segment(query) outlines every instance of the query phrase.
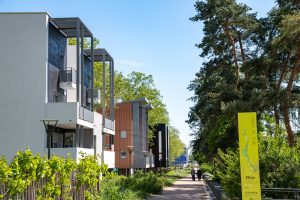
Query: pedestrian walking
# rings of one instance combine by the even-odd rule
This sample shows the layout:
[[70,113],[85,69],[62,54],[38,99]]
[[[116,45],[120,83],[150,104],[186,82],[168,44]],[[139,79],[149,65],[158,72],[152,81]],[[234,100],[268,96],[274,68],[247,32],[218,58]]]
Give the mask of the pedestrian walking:
[[199,169],[197,171],[197,176],[198,180],[201,180],[202,172],[201,168],[199,166]]
[[194,168],[191,169],[192,180],[195,181],[195,175],[196,173]]

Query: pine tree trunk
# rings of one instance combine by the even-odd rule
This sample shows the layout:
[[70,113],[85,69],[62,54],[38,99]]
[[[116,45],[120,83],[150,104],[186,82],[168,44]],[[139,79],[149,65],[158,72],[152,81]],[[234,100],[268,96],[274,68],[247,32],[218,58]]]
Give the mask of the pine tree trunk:
[[288,136],[289,145],[292,146],[294,146],[294,134],[291,127],[290,123],[289,110],[289,101],[291,97],[291,90],[292,90],[295,79],[295,78],[299,72],[300,56],[300,44],[298,44],[297,53],[297,57],[294,65],[291,72],[289,79],[288,84],[286,88],[286,94],[283,106],[284,121],[286,129]]
[[[240,32],[239,35],[238,39],[241,53],[241,55],[243,63],[245,63],[246,59],[243,46]],[[247,69],[245,71],[245,80],[248,80],[249,79],[249,75]]]
[[283,107],[284,122],[285,126],[288,136],[288,141],[290,146],[293,147],[294,145],[294,134],[291,127],[290,123],[289,112],[289,107],[288,100],[285,100]]
[[288,64],[290,60],[290,56],[291,54],[289,53],[286,60],[285,61],[283,65],[282,70],[280,74],[280,76],[275,89],[276,98],[275,101],[276,101],[274,105],[274,116],[276,125],[279,126],[279,111],[277,103],[278,105],[278,97],[280,90],[282,82],[284,79],[286,75]]
[[229,29],[229,24],[228,19],[225,23],[224,27],[223,28],[226,35],[229,41],[229,42],[232,47],[233,60],[235,64],[236,68],[236,90],[238,89],[239,81],[239,73],[240,75],[239,68],[237,54],[235,44],[233,37],[230,32]]

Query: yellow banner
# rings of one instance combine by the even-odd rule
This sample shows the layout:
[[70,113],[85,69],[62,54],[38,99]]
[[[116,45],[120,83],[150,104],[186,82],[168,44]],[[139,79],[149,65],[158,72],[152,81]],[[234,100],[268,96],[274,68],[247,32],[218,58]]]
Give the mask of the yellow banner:
[[238,127],[239,137],[240,159],[241,174],[242,194],[242,200],[261,200],[260,178],[259,171],[258,147],[257,133],[256,112],[249,112],[247,113],[238,113]]

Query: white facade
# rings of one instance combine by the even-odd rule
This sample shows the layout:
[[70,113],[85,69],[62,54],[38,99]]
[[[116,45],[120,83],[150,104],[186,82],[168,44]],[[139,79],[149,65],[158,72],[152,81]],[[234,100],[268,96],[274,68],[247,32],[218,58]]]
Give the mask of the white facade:
[[[74,45],[68,45],[67,52],[67,57],[70,58],[76,58],[76,46]],[[67,91],[67,101],[70,102],[76,102],[76,91],[75,89],[71,89]],[[67,59],[67,64],[68,68],[70,68],[76,70],[76,59]]]
[[113,151],[106,151],[104,150],[102,155],[103,157],[103,162],[108,165],[108,168],[114,168],[115,166],[115,152]]
[[22,150],[28,147],[34,152],[45,154],[46,140],[45,128],[41,120],[45,118],[45,104],[47,101],[47,80],[48,50],[48,21],[49,17],[46,13],[26,14],[6,14],[0,13],[0,71],[0,91],[1,95],[0,100],[0,154],[5,156],[9,161],[13,158],[17,151]]
[[[17,151],[24,150],[28,147],[33,152],[46,156],[48,152],[47,143],[47,135],[43,120],[58,120],[58,122],[51,141],[51,155],[65,156],[69,153],[77,161],[80,157],[80,152],[84,152],[91,155],[97,154],[102,155],[102,133],[105,127],[102,127],[102,115],[91,111],[82,106],[80,102],[76,101],[76,87],[82,86],[77,84],[75,88],[67,89],[57,88],[62,95],[62,99],[57,102],[49,102],[48,70],[49,62],[49,29],[51,17],[46,13],[0,13],[0,94],[0,155],[4,155],[9,161],[13,158]],[[64,68],[70,67],[76,69],[76,48],[68,46],[64,55],[58,55],[66,58]],[[109,163],[110,167],[114,167],[114,163]],[[115,130],[110,130],[113,135]]]

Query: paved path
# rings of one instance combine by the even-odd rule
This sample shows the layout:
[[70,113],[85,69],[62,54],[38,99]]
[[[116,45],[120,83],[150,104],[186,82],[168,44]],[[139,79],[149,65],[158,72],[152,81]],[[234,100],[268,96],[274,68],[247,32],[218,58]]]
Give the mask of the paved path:
[[164,188],[163,192],[161,194],[157,195],[153,195],[149,198],[147,199],[152,200],[183,200],[181,199],[196,200],[214,200],[215,198],[209,188],[205,183],[203,180],[197,181],[192,181],[192,180],[191,176],[187,177],[179,180],[175,182],[173,186]]

